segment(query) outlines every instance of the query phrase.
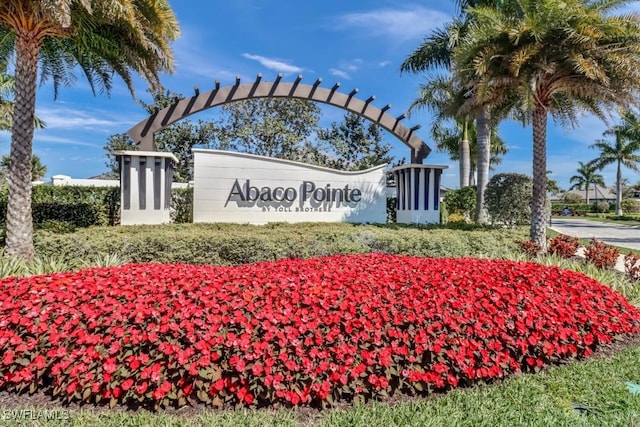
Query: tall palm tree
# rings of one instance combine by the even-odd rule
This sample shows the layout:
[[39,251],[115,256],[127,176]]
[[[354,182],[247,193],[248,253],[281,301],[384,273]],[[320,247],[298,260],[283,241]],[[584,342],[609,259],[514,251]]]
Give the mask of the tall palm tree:
[[[450,137],[454,134],[445,127],[448,122],[452,122],[457,130],[455,138],[456,154],[459,164],[459,171],[460,189],[471,185],[469,180],[471,169],[471,165],[469,141],[469,128],[471,120],[469,116],[459,114],[460,108],[464,101],[465,90],[457,85],[451,77],[439,75],[420,85],[418,98],[413,101],[408,110],[409,114],[418,109],[426,108],[435,115],[431,128],[431,135],[436,144],[439,151],[451,151],[452,146]],[[446,135],[446,148],[443,148],[443,135]]]
[[606,119],[606,112],[612,107],[632,104],[640,84],[640,28],[638,16],[634,14],[614,15],[613,9],[631,2],[627,0],[565,0],[561,2],[552,0],[520,0],[504,2],[505,7],[475,7],[468,10],[473,23],[461,47],[457,49],[455,61],[458,67],[474,75],[477,82],[476,93],[479,101],[502,103],[507,98],[518,97],[520,110],[530,115],[533,131],[533,204],[530,236],[533,241],[546,251],[546,134],[548,114],[563,124],[575,124],[579,113],[585,111]]
[[[444,124],[433,129],[431,137],[435,143],[437,150],[448,154],[451,160],[456,161],[460,161],[461,152],[460,147],[462,141],[468,140],[469,159],[468,180],[469,185],[476,185],[478,148],[477,139],[477,128],[474,121],[467,124],[466,128],[462,128],[459,124],[454,122],[448,125]],[[497,124],[492,124],[491,133],[489,170],[494,170],[493,166],[502,163],[502,157],[508,152],[506,144],[497,131]]]
[[6,226],[6,253],[26,258],[33,257],[33,227],[31,215],[31,164],[37,75],[53,80],[54,94],[58,93],[60,86],[73,81],[73,72],[77,69],[82,70],[93,91],[110,92],[114,74],[120,76],[133,94],[132,73],[140,74],[154,88],[160,88],[159,73],[172,71],[173,60],[170,44],[179,34],[178,24],[167,0],[1,0],[0,5],[0,62],[15,58],[15,94],[10,157],[9,192]]
[[603,169],[607,165],[615,163],[617,167],[616,180],[616,215],[623,215],[621,205],[623,190],[622,165],[623,165],[635,171],[640,171],[640,119],[632,112],[628,111],[622,114],[622,123],[609,129],[603,133],[606,136],[614,136],[614,142],[600,140],[590,146],[592,148],[598,149],[600,153],[598,157],[592,162],[594,167],[599,170]]
[[589,189],[592,184],[595,185],[605,186],[603,175],[596,173],[596,169],[592,163],[584,163],[579,161],[579,166],[577,170],[578,174],[571,177],[569,182],[573,184],[568,190],[585,190],[585,196],[586,204],[590,204],[589,197]]
[[[423,43],[405,59],[400,68],[402,72],[408,71],[416,73],[435,68],[444,68],[451,69],[453,62],[453,55],[458,46],[463,43],[469,29],[473,24],[474,17],[467,12],[470,7],[482,5],[501,7],[503,0],[456,0],[459,16],[440,29],[436,30],[424,39]],[[475,116],[477,131],[477,195],[475,222],[484,223],[488,221],[484,200],[484,194],[488,181],[491,153],[491,120],[492,112],[488,103],[481,103],[471,104],[475,108],[467,108],[461,116]],[[471,74],[465,74],[461,82],[465,85],[473,85],[473,79],[469,80]],[[466,158],[461,160],[466,163]]]

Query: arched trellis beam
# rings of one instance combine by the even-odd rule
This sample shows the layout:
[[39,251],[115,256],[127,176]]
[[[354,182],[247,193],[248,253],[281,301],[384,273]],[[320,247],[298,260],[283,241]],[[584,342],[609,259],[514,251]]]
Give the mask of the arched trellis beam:
[[138,123],[127,132],[130,137],[139,144],[144,151],[155,151],[154,134],[175,122],[195,113],[217,106],[236,101],[257,98],[274,98],[278,97],[303,99],[327,104],[338,107],[359,115],[387,130],[411,149],[411,163],[421,163],[428,156],[431,150],[415,133],[420,125],[408,128],[400,122],[405,118],[404,114],[394,117],[387,113],[391,105],[386,105],[380,109],[372,105],[373,96],[363,100],[356,98],[357,88],[347,94],[338,91],[339,83],[330,88],[320,87],[322,80],[318,78],[313,85],[301,84],[302,76],[298,76],[294,82],[281,82],[282,75],[278,74],[276,80],[272,82],[262,81],[260,73],[254,82],[241,84],[238,76],[234,85],[220,88],[220,83],[216,80],[215,89],[202,94],[197,88],[194,96],[175,102],[170,106],[153,114],[148,118]]

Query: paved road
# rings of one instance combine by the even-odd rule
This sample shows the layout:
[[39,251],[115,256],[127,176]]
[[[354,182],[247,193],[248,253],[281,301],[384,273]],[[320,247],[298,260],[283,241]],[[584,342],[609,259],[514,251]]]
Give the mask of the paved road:
[[609,244],[622,247],[640,250],[640,226],[630,226],[608,223],[591,221],[583,219],[572,219],[559,218],[553,217],[550,228],[560,233],[576,237],[589,239],[594,238],[599,241]]

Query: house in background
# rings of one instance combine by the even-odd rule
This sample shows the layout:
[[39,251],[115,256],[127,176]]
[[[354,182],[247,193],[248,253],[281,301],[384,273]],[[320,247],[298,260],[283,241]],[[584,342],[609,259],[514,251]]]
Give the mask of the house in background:
[[[594,203],[601,202],[615,203],[616,199],[616,193],[609,188],[595,185],[591,185],[589,189],[588,198],[590,204]],[[550,199],[552,203],[559,203],[563,201],[563,195],[568,193],[577,195],[583,199],[583,203],[586,203],[586,190],[571,190],[564,193],[553,195]]]

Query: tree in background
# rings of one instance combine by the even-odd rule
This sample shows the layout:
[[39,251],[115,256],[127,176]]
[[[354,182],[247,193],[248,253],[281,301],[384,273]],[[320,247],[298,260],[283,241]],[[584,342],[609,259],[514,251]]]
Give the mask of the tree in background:
[[[13,116],[14,104],[13,100],[15,85],[15,77],[5,73],[6,69],[6,64],[0,64],[0,131],[6,131],[11,130],[13,123]],[[34,122],[35,128],[44,128],[47,124],[37,117],[34,117]]]
[[591,162],[596,170],[601,170],[605,167],[611,164],[616,164],[616,215],[622,215],[623,182],[622,171],[623,165],[635,171],[640,171],[640,119],[632,112],[628,111],[622,114],[622,123],[609,129],[603,133],[606,136],[614,136],[614,142],[600,140],[590,146],[590,148],[594,148],[599,150],[599,156]]
[[133,73],[140,74],[152,87],[159,88],[159,73],[172,71],[173,60],[170,44],[179,34],[178,24],[167,0],[140,0],[133,2],[108,1],[38,0],[3,0],[0,4],[0,62],[7,63],[12,58],[15,62],[15,94],[10,157],[9,192],[6,225],[5,253],[28,259],[34,256],[31,202],[31,163],[35,112],[37,75],[43,80],[52,79],[56,97],[61,86],[73,81],[75,72],[82,70],[93,91],[111,92],[113,75],[121,76],[133,95]]
[[[38,181],[46,175],[47,171],[47,167],[43,164],[41,160],[38,156],[34,154],[31,161],[31,181]],[[4,155],[0,160],[0,177],[2,178],[3,184],[7,177],[10,169],[10,156]]]
[[591,185],[596,185],[605,186],[603,175],[596,173],[596,169],[592,163],[584,163],[579,160],[579,166],[577,170],[578,174],[571,177],[569,182],[573,184],[568,190],[585,190],[585,196],[586,204],[589,204],[589,189]]
[[233,102],[222,106],[222,119],[217,123],[219,130],[216,136],[217,141],[215,145],[219,148],[264,156],[301,161],[305,161],[308,157],[313,155],[312,145],[309,138],[318,130],[320,111],[319,107],[313,102],[305,100],[285,98],[259,98]]
[[[187,120],[182,120],[172,124],[155,135],[154,140],[156,148],[160,151],[173,153],[179,161],[174,167],[173,177],[175,182],[189,182],[193,177],[193,157],[192,148],[196,147],[213,148],[211,145],[216,137],[216,124],[211,121],[199,120],[195,122]],[[117,179],[119,175],[119,166],[112,151],[123,150],[137,151],[139,147],[125,132],[109,136],[105,147],[107,160],[106,164],[110,171],[107,176]],[[173,104],[184,98],[181,94],[174,94],[166,90],[153,94],[153,103],[139,102],[148,114],[152,114]]]
[[557,195],[563,193],[563,189],[561,188],[556,180],[549,178],[549,176],[554,172],[550,171],[547,171],[547,193],[552,193],[550,194]]
[[317,136],[321,146],[314,148],[320,157],[315,159],[315,163],[340,170],[363,170],[386,163],[390,165],[394,158],[391,154],[392,146],[384,142],[379,126],[373,123],[366,124],[363,118],[350,112],[345,115],[342,123],[332,123],[329,129],[319,129]]
[[474,24],[465,37],[465,41],[456,51],[455,62],[465,73],[475,75],[477,99],[499,104],[515,97],[519,100],[517,108],[531,117],[533,133],[533,205],[530,235],[533,242],[546,252],[546,188],[546,133],[549,114],[563,124],[575,124],[579,114],[586,111],[604,118],[611,107],[625,107],[637,101],[635,96],[640,85],[640,24],[635,14],[613,14],[615,9],[632,2],[624,0],[573,0],[561,1],[520,0],[516,2],[501,2],[501,7],[483,6],[466,9]]

